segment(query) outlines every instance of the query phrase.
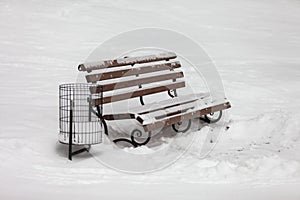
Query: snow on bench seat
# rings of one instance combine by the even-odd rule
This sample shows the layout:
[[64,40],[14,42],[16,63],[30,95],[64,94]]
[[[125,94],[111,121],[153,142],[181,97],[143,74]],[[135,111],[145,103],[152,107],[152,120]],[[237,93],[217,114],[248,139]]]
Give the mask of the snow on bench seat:
[[187,120],[192,119],[206,115],[210,113],[216,112],[222,110],[227,109],[231,107],[230,103],[225,99],[217,101],[208,103],[201,104],[204,106],[198,106],[188,110],[186,110],[186,112],[176,114],[174,115],[164,117],[166,118],[156,119],[155,117],[149,118],[145,121],[143,121],[143,127],[146,132],[152,131],[156,129],[162,128],[173,124]]
[[139,116],[144,115],[148,113],[160,111],[164,112],[165,109],[167,109],[167,112],[175,112],[185,107],[183,105],[187,104],[191,106],[192,108],[192,104],[188,104],[194,102],[200,99],[203,99],[209,97],[209,93],[197,93],[199,94],[184,95],[186,96],[177,97],[170,99],[165,100],[158,102],[152,103],[142,106],[138,106],[133,108],[129,108],[128,112],[126,113],[105,114],[103,117],[107,120],[128,119],[138,119]]

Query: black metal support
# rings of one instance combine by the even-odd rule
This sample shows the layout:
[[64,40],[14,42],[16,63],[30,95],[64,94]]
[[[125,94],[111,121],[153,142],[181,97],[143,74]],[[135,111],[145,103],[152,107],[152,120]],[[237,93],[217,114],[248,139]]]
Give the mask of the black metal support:
[[[89,152],[90,146],[92,145],[88,145],[88,148],[85,147],[76,151],[71,153],[72,156],[85,152]],[[71,159],[72,159],[72,158],[71,157]]]
[[140,135],[138,136],[142,136],[142,132],[140,130],[136,129],[134,129],[131,133],[131,137],[130,139],[124,138],[119,138],[112,141],[115,143],[122,142],[126,142],[130,144],[134,147],[135,147],[135,148],[140,146],[145,145],[151,140],[151,136],[152,136],[151,132],[148,132],[148,135],[145,141],[141,142],[136,141],[134,134],[137,132]]
[[177,92],[175,88],[173,91],[172,89],[172,91],[174,94],[174,95],[171,93],[171,90],[168,90],[168,95],[172,98],[177,97]]
[[73,143],[73,110],[74,104],[73,100],[70,100],[70,113],[69,130],[69,149],[68,156],[69,160],[73,161],[72,160],[72,156],[76,155],[83,152],[89,152],[90,146],[90,144],[88,148],[85,148],[85,147],[74,152],[72,151]]
[[104,134],[108,136],[108,128],[106,123],[105,120],[102,115],[103,111],[103,88],[104,87],[100,86],[100,102],[101,100],[100,106],[98,105],[96,106],[97,112],[95,112],[92,108],[92,112],[100,119],[101,125],[101,129],[103,125],[104,129]]
[[141,105],[145,105],[143,98],[143,96],[141,96],[139,97]]
[[92,115],[91,117],[92,111],[92,103],[91,105],[92,99],[92,95],[89,95],[88,100],[87,98],[89,108],[88,115],[88,121],[91,122],[91,121]]
[[73,137],[72,139],[73,133],[72,135],[73,131],[72,128],[73,130],[73,100],[70,100],[70,114],[69,129],[69,157],[68,155],[69,160],[72,160],[72,141]]
[[[140,146],[145,145],[150,141],[151,137],[151,132],[148,132],[148,136],[146,140],[144,142],[140,142],[136,141],[135,136],[134,138],[135,131],[137,131],[141,132],[142,131],[136,129],[131,132],[131,136],[130,139],[125,138],[121,138],[115,139],[112,141],[115,143],[122,142],[126,142],[130,144],[134,147],[136,147]],[[102,124],[104,128],[104,132],[108,137],[108,128],[105,120],[102,115],[102,111],[101,113],[102,108],[100,106],[96,106],[97,112],[93,110],[92,111],[101,121],[101,126]]]
[[151,133],[149,130],[148,135],[148,136],[146,140],[144,142],[140,142],[136,141],[134,136],[135,132],[138,132],[139,136],[137,137],[141,137],[142,136],[142,132],[140,130],[136,129],[132,131],[131,134],[131,140],[136,146],[140,146],[145,145],[150,141],[151,137]]
[[99,118],[101,122],[101,127],[103,124],[104,129],[104,133],[108,136],[108,128],[104,118],[103,118],[100,106],[96,106],[97,112],[93,112],[98,118],[99,116]]
[[204,116],[205,117],[200,117],[200,120],[205,122],[209,124],[215,123],[219,121],[222,117],[222,110],[220,110],[220,111],[212,113],[209,114]]
[[[172,98],[179,96],[177,94],[177,93],[176,89],[173,89],[172,91],[174,94],[171,93],[171,90],[168,90],[168,95]],[[173,81],[171,82],[176,82],[176,78],[171,80]],[[172,69],[171,67],[170,71],[174,71],[173,67]]]
[[184,133],[188,131],[190,129],[191,125],[191,119],[190,119],[186,122],[188,123],[185,128],[184,126],[183,128],[181,127],[185,121],[176,123],[177,124],[172,124],[172,127],[175,132],[180,132]]

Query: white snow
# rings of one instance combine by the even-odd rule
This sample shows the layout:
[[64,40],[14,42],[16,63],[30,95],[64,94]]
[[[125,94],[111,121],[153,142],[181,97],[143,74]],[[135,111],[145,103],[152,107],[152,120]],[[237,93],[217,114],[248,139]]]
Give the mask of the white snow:
[[[0,90],[1,94],[0,105],[0,175],[1,179],[0,199],[7,199],[142,199],[162,198],[167,199],[300,199],[300,127],[299,123],[300,73],[300,2],[293,0],[265,0],[183,1],[102,1],[90,0],[86,1],[56,0],[46,2],[35,0],[21,1],[1,0],[0,5]],[[220,129],[221,137],[216,141],[213,135],[207,137],[210,128],[204,126],[197,134],[196,141],[182,157],[170,166],[155,172],[140,174],[130,174],[114,170],[99,161],[100,157],[105,159],[115,155],[119,163],[124,163],[133,158],[116,155],[116,148],[106,141],[101,145],[93,146],[90,154],[80,154],[71,162],[66,159],[67,147],[58,143],[58,84],[73,82],[80,76],[77,67],[100,43],[121,32],[142,27],[159,27],[178,31],[192,38],[203,46],[215,62],[223,81],[227,96],[233,107],[226,113],[224,127],[215,127]],[[191,134],[174,138],[164,138],[166,144],[160,146],[161,158],[152,162],[131,163],[136,169],[157,164],[160,159],[168,159],[176,156],[195,135]],[[127,133],[133,129],[124,121],[113,127],[113,132]],[[205,158],[205,149],[200,149],[205,140],[212,137],[215,147]],[[136,149],[124,149],[138,156],[154,151],[150,147],[141,147]],[[175,145],[168,151],[164,151],[170,139]],[[198,82],[192,76],[192,71],[185,74],[193,82]]]

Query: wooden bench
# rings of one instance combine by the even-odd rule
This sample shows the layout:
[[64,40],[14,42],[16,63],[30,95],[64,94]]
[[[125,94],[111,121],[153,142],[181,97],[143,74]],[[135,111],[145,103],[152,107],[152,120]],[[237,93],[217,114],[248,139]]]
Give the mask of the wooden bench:
[[[91,86],[90,90],[92,94],[97,94],[101,93],[101,98],[92,99],[92,105],[96,107],[97,112],[95,112],[100,118],[104,126],[105,132],[108,136],[108,131],[106,123],[107,120],[115,120],[130,119],[137,120],[148,134],[144,142],[137,142],[134,135],[141,135],[141,133],[136,134],[137,129],[132,132],[130,139],[124,138],[115,139],[114,142],[126,141],[136,147],[147,144],[151,138],[151,131],[162,128],[166,126],[172,126],[175,131],[186,131],[190,128],[191,119],[200,118],[210,123],[218,121],[222,115],[222,110],[230,108],[230,103],[225,99],[213,102],[209,99],[209,94],[205,93],[199,94],[193,94],[185,96],[177,96],[177,89],[185,87],[184,73],[180,69],[181,65],[179,61],[170,61],[177,57],[175,53],[169,52],[153,55],[137,57],[123,58],[112,60],[82,64],[78,66],[78,71],[87,71],[86,80],[90,83],[98,84]],[[103,105],[129,99],[139,97],[141,105],[130,109],[124,113],[107,113],[103,112]],[[143,95],[144,96],[163,92],[167,92],[171,98],[144,105]],[[181,130],[178,128],[183,122],[187,122],[186,127]],[[218,113],[216,118],[209,117],[214,113]]]

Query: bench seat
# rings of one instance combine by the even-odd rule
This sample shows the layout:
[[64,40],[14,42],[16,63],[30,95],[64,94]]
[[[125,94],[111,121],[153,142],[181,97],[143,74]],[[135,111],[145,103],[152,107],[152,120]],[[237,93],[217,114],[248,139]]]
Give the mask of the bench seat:
[[135,119],[144,127],[145,131],[149,131],[169,125],[182,121],[191,119],[205,115],[210,113],[219,111],[230,107],[230,103],[225,99],[216,100],[212,102],[208,93],[201,93],[199,94],[182,96],[180,97],[176,97],[172,99],[166,100],[132,108],[129,109],[127,113],[121,113],[107,114],[103,115],[104,119],[109,120]]
[[196,118],[212,113],[220,111],[226,109],[230,108],[231,106],[227,99],[223,99],[211,102],[210,98],[208,99],[200,99],[192,103],[185,104],[176,108],[178,109],[176,111],[174,107],[172,111],[167,109],[160,112],[156,112],[137,116],[137,119],[142,125],[146,132],[152,131],[167,126],[184,121]]
[[198,93],[200,94],[191,95],[187,95],[170,99],[152,103],[142,106],[138,106],[131,108],[128,109],[128,112],[124,113],[124,112],[120,113],[116,113],[110,114],[112,113],[103,114],[103,118],[107,120],[114,120],[129,119],[133,119],[133,118],[137,119],[138,116],[141,115],[165,109],[182,105],[188,103],[194,102],[198,100],[198,99],[202,99],[210,96],[209,95],[208,93]]

